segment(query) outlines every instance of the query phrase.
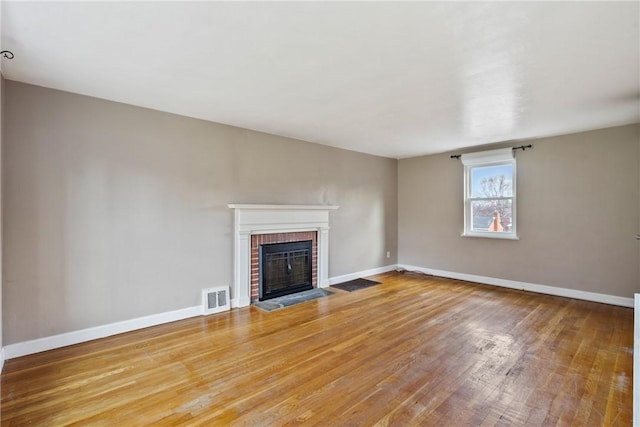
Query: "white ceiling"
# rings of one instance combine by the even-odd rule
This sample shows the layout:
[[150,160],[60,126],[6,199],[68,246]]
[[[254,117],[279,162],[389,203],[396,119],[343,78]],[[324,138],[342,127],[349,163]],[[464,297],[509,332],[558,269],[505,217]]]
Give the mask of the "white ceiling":
[[640,122],[640,2],[265,2],[46,2],[42,3],[2,1],[2,48],[14,52],[14,60],[2,59],[3,74],[9,79],[353,150],[395,158],[428,154],[496,142],[538,137]]

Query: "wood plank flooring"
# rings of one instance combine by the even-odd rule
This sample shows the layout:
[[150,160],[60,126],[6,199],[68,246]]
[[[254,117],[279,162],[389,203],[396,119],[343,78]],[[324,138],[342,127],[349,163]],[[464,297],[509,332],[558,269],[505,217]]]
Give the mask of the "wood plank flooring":
[[630,426],[632,418],[633,309],[631,309],[414,274],[394,272],[372,277],[382,284],[350,293],[338,290],[334,295],[266,314],[255,307],[181,321],[7,361],[1,377],[1,426],[41,425],[45,426],[238,425],[254,426],[287,425],[333,426],[412,425],[431,426]]

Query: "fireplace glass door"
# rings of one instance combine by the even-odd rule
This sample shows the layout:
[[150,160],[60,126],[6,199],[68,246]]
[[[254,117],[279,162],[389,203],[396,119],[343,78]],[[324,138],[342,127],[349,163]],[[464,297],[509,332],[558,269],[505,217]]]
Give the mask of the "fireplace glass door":
[[312,240],[288,243],[266,244],[260,245],[259,274],[259,300],[264,300],[302,291],[312,289]]

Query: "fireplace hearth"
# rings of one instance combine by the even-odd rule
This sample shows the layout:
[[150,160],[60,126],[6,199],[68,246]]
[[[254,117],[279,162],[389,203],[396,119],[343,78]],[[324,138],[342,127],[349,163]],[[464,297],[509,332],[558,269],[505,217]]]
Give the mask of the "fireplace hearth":
[[259,272],[259,300],[261,301],[307,290],[313,289],[312,278],[312,240],[303,241],[260,245]]

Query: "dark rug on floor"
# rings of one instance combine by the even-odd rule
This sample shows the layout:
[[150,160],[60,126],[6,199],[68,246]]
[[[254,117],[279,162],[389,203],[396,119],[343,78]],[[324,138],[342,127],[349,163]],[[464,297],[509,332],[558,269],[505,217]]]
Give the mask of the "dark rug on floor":
[[375,281],[367,279],[360,278],[353,280],[334,285],[330,286],[332,287],[351,292],[357,290],[366,288],[380,284],[380,282]]
[[268,312],[277,310],[297,304],[320,298],[333,294],[333,292],[323,289],[314,289],[310,290],[271,299],[264,301],[258,301],[253,303],[254,306]]

